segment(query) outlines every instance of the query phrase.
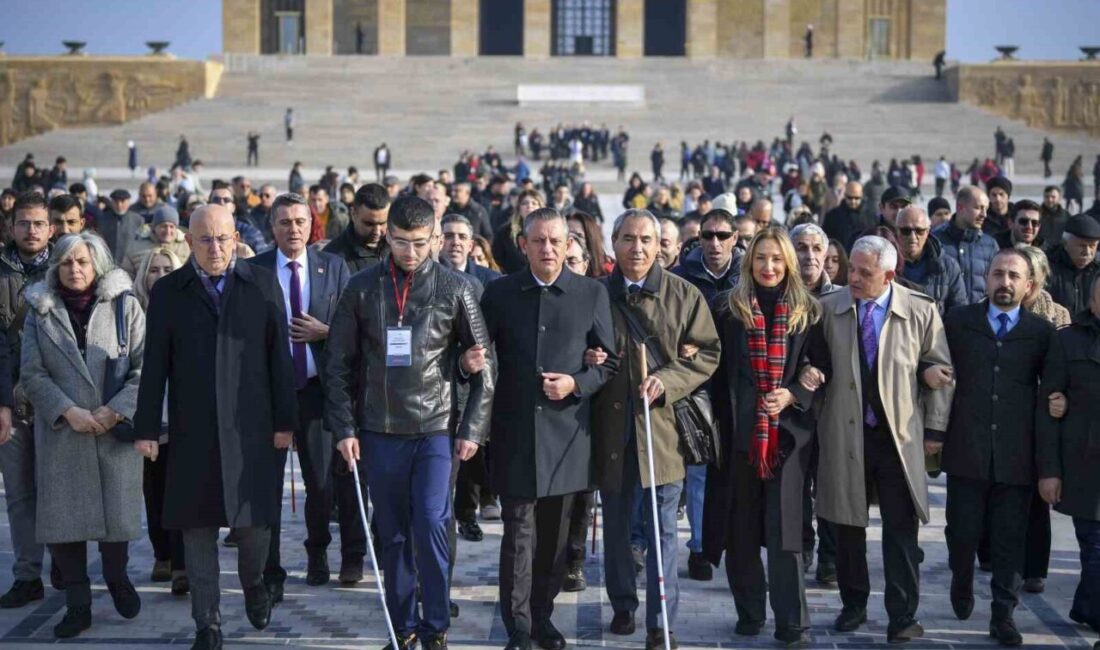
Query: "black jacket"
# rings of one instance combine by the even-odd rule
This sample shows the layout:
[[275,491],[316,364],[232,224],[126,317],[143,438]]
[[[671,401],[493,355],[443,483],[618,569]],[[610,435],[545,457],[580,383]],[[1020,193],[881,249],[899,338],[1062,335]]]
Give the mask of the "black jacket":
[[1056,245],[1061,241],[1065,226],[1071,215],[1065,208],[1060,205],[1054,210],[1048,210],[1044,204],[1041,210],[1041,221],[1039,233],[1039,237],[1051,245]]
[[382,239],[376,248],[368,249],[363,245],[363,241],[354,231],[351,224],[337,237],[332,240],[323,248],[323,252],[333,254],[343,258],[352,275],[378,264],[387,252],[386,239]]
[[528,267],[528,263],[525,254],[519,247],[517,241],[512,237],[510,221],[506,221],[503,225],[498,228],[492,240],[492,253],[497,263],[505,274],[512,274]]
[[[494,342],[499,375],[491,422],[491,478],[494,492],[510,497],[533,498],[569,494],[592,487],[591,464],[590,398],[616,373],[618,365],[610,304],[606,288],[598,281],[574,274],[565,268],[550,287],[541,288],[529,270],[520,271],[487,285],[482,303],[490,339]],[[544,395],[542,373],[569,373],[576,383],[575,394],[554,402]],[[605,364],[587,367],[583,361],[585,349],[600,347],[610,353]]]
[[715,304],[717,297],[733,288],[737,283],[740,277],[740,267],[744,253],[739,249],[734,249],[730,265],[721,278],[716,278],[708,272],[704,265],[702,248],[696,248],[686,255],[681,257],[677,266],[671,269],[672,273],[686,280],[697,288],[713,311],[717,310]]
[[[491,367],[469,379],[470,393],[461,423],[457,425],[452,395],[457,374],[458,353],[475,345],[490,347],[484,321],[471,281],[429,259],[414,272],[407,299],[403,325],[412,329],[412,365],[407,367],[386,367],[386,328],[398,326],[398,313],[390,259],[388,255],[378,264],[352,277],[339,300],[327,342],[326,395],[325,420],[338,440],[354,437],[361,430],[400,436],[418,436],[446,431],[480,444],[487,436],[489,414],[493,397],[495,370]],[[402,287],[405,279],[399,271],[397,282]]]
[[1035,441],[1052,435],[1055,422],[1050,416],[1045,398],[1040,401],[1040,381],[1045,378],[1045,368],[1055,329],[1049,322],[1023,309],[1019,313],[1019,322],[998,342],[987,316],[990,302],[982,301],[950,312],[943,319],[956,380],[956,385],[942,457],[942,469],[950,475],[1014,485],[1029,486],[1035,484]]
[[471,197],[466,206],[460,207],[453,202],[448,209],[449,213],[459,214],[469,220],[473,228],[474,234],[484,237],[491,242],[494,235],[490,222],[489,215],[484,207]]
[[1059,390],[1067,396],[1068,410],[1056,429],[1056,435],[1037,441],[1040,454],[1039,478],[1062,478],[1062,499],[1054,508],[1063,514],[1095,521],[1100,521],[1100,458],[1100,384],[1100,323],[1088,310],[1077,314],[1069,327],[1057,331],[1052,353],[1054,370],[1042,387],[1044,396]]
[[[7,376],[12,385],[18,382],[21,353],[21,338],[26,311],[23,292],[24,288],[44,279],[49,263],[30,268],[23,264],[19,256],[15,242],[6,245],[0,252],[0,336],[6,337],[8,357],[10,361],[10,372]],[[3,380],[0,378],[0,390],[3,390]],[[47,244],[51,249],[53,244]]]
[[876,222],[873,214],[865,212],[863,207],[853,210],[849,208],[845,202],[830,210],[825,214],[822,223],[822,227],[829,239],[838,241],[849,251],[854,240],[865,231],[873,227]]
[[[913,282],[913,287],[934,299],[942,316],[955,307],[971,304],[958,263],[953,258],[943,254],[942,245],[936,237],[929,237],[926,242],[921,261],[926,267],[926,273],[922,282],[917,282],[908,277],[904,278]],[[910,267],[908,261],[905,269]]]
[[220,318],[193,265],[189,263],[158,281],[153,287],[149,301],[146,341],[134,428],[139,439],[159,440],[166,393],[170,443],[162,525],[168,529],[264,526],[278,523],[282,500],[276,487],[283,476],[282,455],[274,446],[275,431],[293,431],[297,424],[297,404],[283,301],[269,270],[239,261],[227,279]]
[[954,215],[951,220],[935,229],[933,234],[943,246],[943,254],[955,260],[960,268],[969,303],[977,302],[986,296],[985,276],[993,258],[1000,249],[997,243],[991,236],[976,229],[962,229],[956,226],[957,219]]
[[[754,482],[759,482],[757,469],[747,463],[751,440],[754,436],[758,394],[749,356],[748,333],[743,323],[727,308],[719,311],[717,324],[722,350],[718,369],[711,380],[710,395],[721,434],[722,467],[708,466],[703,519],[703,554],[717,566],[727,546],[727,536],[749,528],[745,522],[757,511],[746,506]],[[809,330],[788,336],[782,386],[790,390],[797,401],[780,414],[780,453],[783,464],[773,472],[773,480],[781,481],[781,499],[777,505],[767,504],[767,508],[778,507],[781,521],[781,544],[784,551],[802,551],[802,533],[803,488],[815,427],[815,417],[809,410],[813,395],[798,384],[798,372],[806,365],[804,354],[809,338]]]
[[1086,309],[1088,305],[1089,291],[1093,281],[1100,272],[1100,264],[1094,260],[1081,269],[1076,268],[1063,245],[1059,245],[1048,253],[1051,270],[1050,276],[1047,280],[1046,287],[1054,300],[1068,309],[1071,314],[1076,314]]

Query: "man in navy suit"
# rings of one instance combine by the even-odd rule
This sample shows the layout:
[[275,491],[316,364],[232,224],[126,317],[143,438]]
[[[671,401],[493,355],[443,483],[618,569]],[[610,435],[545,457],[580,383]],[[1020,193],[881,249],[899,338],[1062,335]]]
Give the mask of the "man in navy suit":
[[476,264],[470,257],[474,244],[473,238],[474,228],[472,224],[465,216],[455,213],[450,213],[443,216],[441,222],[443,241],[440,257],[440,262],[456,271],[472,276],[477,280],[479,297],[482,289],[491,282],[501,277],[500,273],[489,268]]
[[[326,551],[331,539],[328,524],[334,498],[339,510],[342,561],[339,578],[342,584],[354,584],[362,580],[365,534],[359,517],[353,477],[345,471],[333,476],[334,436],[322,427],[323,395],[322,386],[328,328],[339,297],[351,276],[343,258],[306,247],[310,231],[311,215],[307,202],[300,194],[288,193],[276,197],[271,210],[271,225],[276,247],[248,261],[274,271],[285,303],[299,409],[299,421],[294,437],[306,490],[305,509],[307,536],[305,542],[308,558],[306,583],[315,586],[326,584],[331,579]],[[280,564],[278,528],[274,527],[264,578],[275,602],[281,601],[286,573]],[[337,467],[344,471],[347,465],[340,463]]]

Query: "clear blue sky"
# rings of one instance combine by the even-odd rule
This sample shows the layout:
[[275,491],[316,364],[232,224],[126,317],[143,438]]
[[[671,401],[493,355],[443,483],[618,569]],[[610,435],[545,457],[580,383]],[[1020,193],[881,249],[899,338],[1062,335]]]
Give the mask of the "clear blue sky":
[[[170,51],[180,57],[201,59],[221,51],[221,0],[4,0],[0,39],[5,42],[4,50],[11,54],[52,54],[64,51],[61,40],[85,40],[92,54],[139,54],[147,51],[144,42],[148,40],[172,40]],[[995,56],[993,45],[1016,44],[1021,46],[1019,57],[1035,59],[1078,59],[1078,45],[1100,45],[1100,0],[948,0],[947,43],[948,58],[968,62],[986,62]]]

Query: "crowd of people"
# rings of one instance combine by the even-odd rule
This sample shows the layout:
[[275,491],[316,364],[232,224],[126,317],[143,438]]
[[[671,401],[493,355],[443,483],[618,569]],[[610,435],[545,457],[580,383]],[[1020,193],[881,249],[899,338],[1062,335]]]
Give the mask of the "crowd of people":
[[[360,497],[374,502],[373,531],[398,648],[444,648],[457,605],[449,598],[459,538],[483,541],[478,518],[503,520],[498,582],[508,650],[567,646],[552,617],[558,592],[583,590],[586,539],[599,492],[611,634],[633,635],[643,570],[647,650],[673,646],[679,608],[677,518],[689,520],[688,577],[708,581],[724,559],[740,636],[761,634],[769,595],[778,643],[791,647],[810,643],[805,576],[840,589],[839,631],[855,631],[866,621],[869,593],[866,534],[872,502],[881,512],[889,642],[921,638],[919,524],[929,522],[928,477],[946,473],[950,603],[960,620],[973,614],[975,566],[991,573],[990,635],[1006,647],[1023,643],[1013,618],[1019,591],[1042,592],[1050,556],[1050,507],[1072,517],[1081,552],[1081,577],[1069,617],[1100,631],[1100,445],[1092,431],[1100,331],[1100,209],[1070,215],[1061,186],[1047,186],[1042,203],[1016,199],[1004,166],[979,184],[952,186],[955,208],[939,194],[920,205],[920,159],[864,173],[829,152],[833,138],[794,150],[794,119],[773,146],[682,145],[686,192],[631,177],[607,246],[593,185],[568,172],[539,187],[492,151],[463,155],[454,167],[401,180],[376,164],[377,183],[329,168],[309,186],[296,162],[285,190],[239,177],[202,184],[200,160],[178,161],[170,176],[106,194],[65,177],[64,159],[43,175],[28,156],[0,200],[0,332],[0,454],[14,556],[14,583],[0,601],[8,609],[43,598],[43,558],[50,551],[50,584],[65,591],[67,612],[53,633],[70,639],[93,625],[86,544],[98,543],[107,588],[121,617],[138,617],[142,599],[127,575],[129,543],[147,533],[155,553],[149,577],[190,598],[198,648],[221,648],[218,530],[229,527],[248,621],[262,631],[284,597],[279,535],[285,458],[297,452],[306,489],[307,586],[329,584],[330,516],[339,521],[341,585],[362,581],[368,536],[357,511]],[[551,130],[551,159],[580,142],[582,159],[603,157],[627,136],[585,126]],[[515,153],[539,158],[543,144],[517,124]]]

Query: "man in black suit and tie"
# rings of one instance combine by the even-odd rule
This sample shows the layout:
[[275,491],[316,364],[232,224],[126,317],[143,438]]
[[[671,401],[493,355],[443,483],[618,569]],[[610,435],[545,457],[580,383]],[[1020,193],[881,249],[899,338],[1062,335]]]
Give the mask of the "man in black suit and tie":
[[474,245],[474,228],[469,219],[462,215],[454,213],[450,213],[443,216],[441,222],[443,241],[440,262],[459,272],[473,276],[482,289],[491,282],[501,277],[500,273],[489,268],[477,264],[469,257]]
[[[306,583],[312,586],[324,585],[331,579],[326,551],[331,539],[328,524],[334,498],[339,510],[342,561],[340,572],[341,584],[354,584],[362,580],[365,535],[358,512],[354,480],[346,471],[334,477],[335,442],[332,433],[322,427],[323,394],[321,374],[325,366],[325,345],[330,321],[339,297],[350,276],[346,263],[338,256],[306,247],[312,219],[307,202],[300,194],[288,193],[276,197],[271,210],[271,224],[276,248],[253,258],[249,262],[273,271],[288,315],[289,340],[298,405],[299,420],[294,437],[306,490],[305,509],[308,563]],[[273,531],[264,578],[275,602],[281,601],[286,574],[280,563],[279,528],[277,524]],[[283,483],[281,471],[278,485],[281,492]]]
[[973,585],[974,559],[984,522],[990,527],[993,572],[990,635],[1004,646],[1018,646],[1023,641],[1012,619],[1024,568],[1028,514],[1037,479],[1035,466],[1042,466],[1037,455],[1044,447],[1036,442],[1057,434],[1056,424],[1039,392],[1055,330],[1048,321],[1021,308],[1021,301],[1032,289],[1033,271],[1027,257],[1016,249],[1006,248],[995,255],[985,278],[989,299],[947,312],[944,323],[957,383],[949,424],[943,443],[942,468],[947,474],[946,536],[952,579],[950,597],[957,618],[968,619],[974,607]]

